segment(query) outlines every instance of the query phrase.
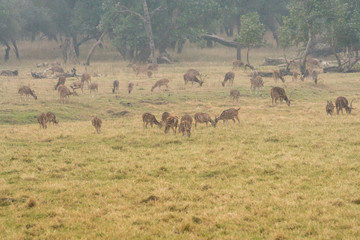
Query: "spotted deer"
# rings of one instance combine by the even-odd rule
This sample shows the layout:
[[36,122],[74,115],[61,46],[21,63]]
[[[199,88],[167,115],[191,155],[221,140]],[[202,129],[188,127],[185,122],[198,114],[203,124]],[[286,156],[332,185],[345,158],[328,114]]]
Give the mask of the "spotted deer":
[[223,88],[228,80],[230,82],[230,86],[233,86],[233,83],[235,76],[234,72],[227,72],[225,75],[224,79],[222,83]]
[[[180,134],[181,132],[183,137],[184,137],[186,133],[189,138],[191,135],[191,130],[192,124],[193,123],[189,121],[189,119],[191,119],[191,121],[192,121],[192,118],[188,115],[185,117],[186,116],[182,117],[178,130]],[[189,116],[190,118],[188,118]]]
[[152,75],[152,72],[153,71],[149,70],[148,66],[138,66],[136,64],[132,65],[132,68],[136,74],[137,77],[140,73],[142,74],[146,74],[150,79]]
[[158,64],[149,64],[147,68],[148,70],[153,71],[158,71]]
[[152,93],[154,89],[158,87],[160,89],[161,86],[164,86],[168,89],[169,88],[168,83],[169,83],[169,79],[164,79],[166,78],[158,80],[152,87],[151,90]]
[[61,103],[65,103],[66,101],[69,102],[69,96],[72,95],[78,96],[78,95],[74,89],[72,93],[66,86],[62,85],[62,86],[58,88],[60,97],[60,101]]
[[89,87],[90,93],[95,93],[96,92],[97,94],[98,90],[98,84],[94,82],[90,84]]
[[352,104],[354,100],[354,99],[350,102],[350,106],[349,107],[348,100],[344,97],[341,96],[337,98],[335,102],[337,113],[338,116],[340,110],[343,115],[343,108],[345,109],[347,114],[351,114],[351,110],[353,109]]
[[272,76],[275,82],[276,83],[277,83],[280,77],[280,71],[278,70],[273,70]]
[[234,103],[236,101],[237,103],[240,96],[240,92],[238,90],[234,89],[233,88],[230,92],[230,96],[232,99]]
[[220,116],[215,118],[215,122],[214,127],[216,127],[217,123],[219,120],[223,120],[223,124],[226,124],[227,126],[227,121],[232,119],[235,124],[235,119],[240,123],[238,116],[238,112],[240,108],[237,109],[233,108],[229,108],[231,109],[224,110],[221,114]]
[[317,70],[317,69],[314,68],[312,71],[312,75],[311,73],[312,77],[313,81],[314,81],[315,85],[317,85],[318,79],[318,74],[319,74]]
[[156,118],[153,114],[149,113],[144,113],[142,116],[143,124],[143,128],[147,128],[147,126],[150,122],[150,126],[153,127],[153,124],[157,125],[160,129],[161,127],[162,126],[160,122],[158,122]]
[[327,101],[326,110],[327,115],[331,115],[331,117],[334,111],[335,106],[334,105],[332,102],[333,101]]
[[88,73],[84,73],[81,77],[81,89],[83,92],[83,88],[86,81],[86,83],[88,88],[89,88],[91,81],[91,75]]
[[259,74],[258,76],[254,77],[253,76],[250,80],[250,89],[252,92],[256,92],[260,91],[260,90],[264,85],[264,83],[262,78]]
[[116,92],[118,95],[119,91],[119,81],[118,80],[114,80],[113,83],[112,93],[114,94]]
[[[79,82],[73,82],[70,86],[70,88],[74,91],[77,89],[81,89],[82,93],[83,91],[83,86],[82,82],[78,81]],[[58,88],[59,90],[59,87]]]
[[298,72],[294,71],[292,73],[292,81],[297,81],[298,77],[300,74]]
[[204,84],[203,78],[206,76],[201,74],[196,70],[194,69],[189,69],[184,75],[184,81],[186,86],[189,81],[192,83],[193,86],[194,82],[199,83],[200,87]]
[[164,131],[166,135],[169,132],[170,128],[173,130],[174,134],[176,134],[176,130],[178,125],[178,121],[179,121],[177,116],[170,116],[166,119],[165,124],[165,131]]
[[24,94],[26,98],[28,101],[29,99],[29,95],[31,95],[36,101],[37,99],[37,97],[34,90],[31,90],[30,87],[26,86],[23,86],[19,88],[18,93],[19,95],[20,93],[20,98],[22,102]]
[[54,88],[56,91],[57,89],[60,85],[65,85],[66,79],[66,77],[64,76],[60,76],[57,83]]
[[272,99],[272,105],[273,105],[275,101],[275,105],[276,104],[278,99],[280,99],[281,104],[284,99],[289,107],[290,105],[291,99],[291,95],[289,99],[286,94],[284,89],[279,87],[274,87],[270,90],[270,94]]
[[45,113],[41,113],[37,118],[37,120],[40,126],[40,130],[41,128],[45,129],[47,128],[47,124],[48,120],[47,115]]
[[195,128],[197,128],[197,123],[206,123],[207,128],[208,126],[209,121],[213,127],[215,127],[215,123],[211,118],[209,114],[205,113],[203,113],[199,112],[194,115],[195,123]]
[[235,60],[232,62],[233,66],[233,70],[235,70],[237,68],[243,67],[244,68],[245,67],[244,63],[240,60]]
[[172,115],[168,112],[163,112],[161,119],[161,124],[164,125],[165,125],[166,119],[170,116]]
[[52,125],[57,124],[58,124],[58,122],[54,113],[50,112],[47,112],[46,115],[48,122],[52,122],[54,124]]
[[99,134],[101,129],[102,124],[102,120],[96,116],[94,118],[93,116],[92,122],[91,120],[92,124],[96,130],[97,134]]
[[130,95],[134,87],[134,83],[130,82],[128,85],[128,92]]

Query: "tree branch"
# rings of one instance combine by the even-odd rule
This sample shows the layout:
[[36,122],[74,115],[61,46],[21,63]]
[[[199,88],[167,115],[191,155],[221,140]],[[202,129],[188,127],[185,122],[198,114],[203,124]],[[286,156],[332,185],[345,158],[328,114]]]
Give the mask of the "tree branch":
[[117,5],[116,3],[116,7],[120,13],[124,13],[125,12],[129,13],[138,17],[143,21],[145,21],[144,15],[143,17],[141,14],[140,14],[127,8],[128,7],[123,6],[118,3]]

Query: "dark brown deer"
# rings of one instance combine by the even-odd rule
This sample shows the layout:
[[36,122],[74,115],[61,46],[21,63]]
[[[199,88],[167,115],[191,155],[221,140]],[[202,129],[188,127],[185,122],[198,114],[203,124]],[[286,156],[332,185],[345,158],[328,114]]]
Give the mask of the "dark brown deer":
[[169,132],[170,128],[173,130],[174,134],[176,134],[176,130],[178,125],[178,121],[179,121],[177,116],[170,116],[166,119],[165,124],[165,131],[164,131],[166,135]]
[[102,120],[96,116],[94,118],[93,116],[92,122],[91,120],[92,124],[96,130],[97,134],[99,134],[101,129],[102,124]]
[[150,122],[150,126],[153,127],[153,124],[157,125],[160,129],[161,127],[162,126],[160,122],[158,122],[156,118],[153,114],[149,113],[144,113],[142,116],[143,123],[143,127],[146,128],[147,128],[147,126]]
[[191,130],[192,124],[187,120],[182,120],[179,125],[179,126],[178,130],[180,134],[181,132],[183,137],[184,137],[186,133],[189,138],[191,135]]
[[60,76],[57,83],[54,88],[56,91],[57,89],[60,85],[65,85],[66,79],[66,77],[62,76]]
[[191,116],[187,114],[186,113],[183,117],[182,115],[180,122],[184,121],[188,121],[191,125],[193,121],[193,120]]
[[46,129],[47,127],[47,121],[48,123],[47,115],[45,113],[41,113],[37,118],[37,120],[40,126],[40,130],[41,128]]
[[236,101],[237,103],[240,96],[240,92],[238,90],[232,89],[230,92],[230,96],[232,99],[234,103]]
[[235,76],[234,72],[227,72],[225,75],[224,79],[222,83],[223,88],[228,80],[230,82],[230,86],[233,86],[233,83]]
[[118,80],[114,80],[113,83],[112,93],[114,94],[116,92],[118,95],[119,91],[119,81]]
[[130,95],[134,87],[134,83],[130,82],[128,85],[128,92]]
[[88,73],[84,73],[81,78],[81,89],[83,92],[83,88],[86,81],[87,85],[88,89],[91,82],[91,75]]
[[272,100],[272,104],[276,104],[278,99],[280,99],[281,104],[284,99],[289,107],[290,105],[291,99],[291,95],[289,99],[286,94],[284,89],[279,87],[273,87],[270,92]]
[[240,67],[244,68],[245,67],[244,63],[240,60],[235,60],[232,62],[233,66],[233,70],[237,69],[235,68],[240,68]]
[[158,80],[152,87],[151,90],[152,93],[154,89],[158,87],[160,89],[161,86],[164,86],[168,89],[169,88],[168,83],[169,83],[169,79],[164,79],[166,78]]
[[215,122],[211,119],[210,115],[206,113],[203,113],[199,112],[194,115],[195,123],[195,128],[197,128],[197,123],[206,123],[207,128],[208,126],[209,121],[213,127],[214,125],[215,127]]
[[37,97],[34,90],[31,90],[30,87],[26,86],[23,86],[19,88],[18,93],[20,94],[21,102],[23,99],[24,94],[28,101],[29,99],[29,95],[31,95],[36,101],[37,99]]
[[292,81],[297,81],[298,77],[300,74],[298,72],[294,71],[292,73]]
[[327,115],[331,115],[331,117],[334,111],[335,106],[334,105],[332,102],[333,101],[327,101],[326,110]]
[[46,115],[48,122],[52,122],[54,124],[52,125],[57,124],[58,124],[58,122],[54,113],[50,112],[47,112]]
[[161,120],[161,124],[164,125],[165,125],[166,119],[170,116],[171,116],[169,112],[163,112]]
[[264,84],[263,80],[261,76],[257,75],[256,77],[252,77],[250,80],[250,85],[251,83],[250,89],[251,91],[256,92],[260,91],[260,90],[264,85]]
[[184,81],[186,86],[189,81],[192,83],[193,86],[194,82],[195,82],[199,84],[201,87],[204,82],[203,79],[204,75],[200,74],[197,70],[193,69],[189,69],[184,75]]
[[224,110],[221,114],[220,116],[215,118],[215,122],[214,127],[216,127],[216,125],[219,120],[223,120],[223,124],[226,124],[227,126],[227,121],[232,119],[235,124],[235,119],[240,123],[238,116],[238,112],[240,108],[237,109],[233,108],[229,108],[231,109]]
[[60,101],[61,103],[65,103],[67,99],[67,102],[69,102],[69,96],[72,95],[78,96],[78,95],[74,89],[72,93],[65,85],[61,85],[58,89],[60,97]]
[[348,100],[344,97],[341,96],[337,98],[335,102],[337,113],[338,116],[340,110],[343,115],[343,108],[345,108],[347,114],[351,114],[351,110],[353,109],[352,104],[352,103],[354,100],[354,98],[351,102],[349,107],[348,102]]

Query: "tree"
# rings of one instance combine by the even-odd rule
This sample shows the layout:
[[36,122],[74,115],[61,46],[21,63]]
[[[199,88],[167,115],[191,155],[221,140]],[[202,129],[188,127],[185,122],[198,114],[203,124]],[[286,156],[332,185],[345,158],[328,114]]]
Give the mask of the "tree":
[[257,12],[253,12],[255,13],[250,13],[246,14],[241,17],[242,26],[240,31],[239,40],[240,43],[247,47],[247,63],[250,67],[251,65],[249,61],[249,54],[250,48],[263,42],[263,36],[265,32],[265,28],[263,24],[259,21],[259,16]]

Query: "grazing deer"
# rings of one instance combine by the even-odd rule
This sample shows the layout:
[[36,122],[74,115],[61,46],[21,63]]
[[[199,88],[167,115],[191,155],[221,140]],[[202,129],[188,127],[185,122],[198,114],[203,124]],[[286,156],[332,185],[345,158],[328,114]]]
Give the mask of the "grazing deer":
[[158,64],[149,64],[147,68],[148,70],[153,71],[157,71],[158,69]]
[[277,83],[280,77],[280,71],[278,70],[273,70],[272,76],[275,82],[276,83]]
[[186,113],[183,117],[182,115],[180,122],[187,121],[191,124],[192,124],[193,120],[191,116],[187,114]]
[[236,101],[237,103],[240,96],[240,92],[237,90],[234,89],[230,91],[230,98],[231,96],[234,103]]
[[215,118],[215,122],[214,127],[216,127],[216,125],[219,120],[223,120],[223,124],[226,124],[227,126],[227,121],[229,120],[233,120],[235,124],[235,119],[240,123],[238,116],[238,112],[240,108],[237,109],[233,108],[229,108],[231,109],[224,110],[221,114],[220,116]]
[[158,80],[152,87],[151,90],[152,93],[154,89],[158,87],[160,89],[161,86],[164,86],[168,89],[169,88],[168,83],[169,83],[169,79],[164,79],[166,78]]
[[79,82],[73,82],[70,86],[70,88],[72,88],[74,92],[76,89],[81,89],[82,93],[83,91],[83,87],[81,86],[83,86],[82,82],[78,81]]
[[195,128],[197,128],[197,123],[206,123],[207,128],[208,127],[208,123],[210,122],[212,126],[213,126],[215,127],[215,123],[211,118],[209,114],[205,113],[197,113],[194,115],[195,123]]
[[131,66],[133,67],[132,68],[136,74],[137,77],[140,73],[145,74],[146,74],[150,79],[152,75],[152,71],[150,70],[149,70],[148,66],[138,66],[135,64]]
[[90,93],[98,92],[98,84],[94,82],[92,83],[91,83],[89,87],[90,91]]
[[46,115],[48,122],[52,122],[54,124],[52,125],[57,124],[58,124],[58,122],[54,113],[50,112],[47,112]]
[[291,99],[291,95],[289,99],[286,94],[284,89],[279,87],[273,87],[270,92],[272,100],[272,105],[274,104],[274,100],[276,105],[277,101],[277,99],[280,99],[280,103],[281,101],[281,104],[284,99],[289,107],[290,105]]
[[130,95],[134,87],[134,83],[130,82],[128,85],[128,92]]
[[162,127],[161,123],[157,121],[156,117],[152,114],[150,113],[144,113],[142,116],[143,123],[143,127],[146,128],[147,128],[147,126],[150,122],[150,126],[153,127],[153,124],[157,125],[160,129]]
[[33,96],[34,99],[37,100],[37,97],[34,90],[31,90],[30,87],[26,86],[23,86],[19,88],[18,93],[20,94],[21,102],[23,99],[23,95],[25,95],[27,99],[28,101],[29,99],[29,95]]
[[317,69],[314,68],[312,71],[312,78],[315,83],[315,85],[317,85],[318,79],[318,73]]
[[91,75],[88,73],[84,73],[81,78],[81,89],[83,92],[83,88],[86,81],[87,85],[88,89],[91,82]]
[[334,105],[332,102],[333,101],[327,101],[326,110],[327,115],[331,115],[331,117],[334,111],[335,106]]
[[243,67],[244,68],[245,67],[244,63],[240,60],[235,60],[232,62],[233,66],[233,70],[235,70],[237,68]]
[[250,85],[250,90],[254,92],[254,91],[257,92],[264,86],[264,83],[262,78],[259,74],[258,76],[254,77],[253,76],[250,80],[251,87]]
[[64,76],[60,76],[57,83],[54,88],[56,91],[57,89],[60,85],[65,85],[66,79],[66,77]]
[[179,126],[178,130],[180,134],[181,132],[183,137],[184,137],[186,133],[189,138],[191,135],[191,128],[192,124],[188,121],[186,120],[182,120],[179,125]]
[[40,126],[40,130],[41,128],[46,129],[47,127],[47,121],[48,123],[47,115],[45,113],[41,113],[37,118],[37,120]]
[[347,114],[351,114],[351,110],[353,109],[352,104],[352,103],[354,100],[354,98],[351,102],[349,107],[348,102],[348,100],[344,97],[341,96],[337,98],[335,102],[337,113],[338,116],[339,114],[340,109],[342,114],[343,114],[343,108],[345,108]]
[[234,72],[227,72],[225,75],[224,79],[222,83],[223,88],[228,80],[229,81],[231,86],[233,85],[234,78],[235,76]]
[[292,73],[292,81],[297,81],[298,76],[300,75],[298,72],[294,71]]
[[176,130],[178,125],[178,121],[179,121],[177,116],[170,116],[166,119],[165,124],[165,131],[164,131],[166,135],[169,132],[170,128],[173,130],[174,134],[176,134]]
[[60,100],[61,103],[65,103],[67,98],[67,102],[69,102],[69,96],[72,95],[78,96],[78,95],[74,89],[72,93],[66,86],[62,85],[57,89],[59,90]]
[[91,120],[92,124],[96,130],[97,134],[99,134],[101,129],[102,124],[102,120],[96,116],[94,118],[93,116],[92,122]]
[[163,112],[161,120],[161,124],[164,125],[165,125],[166,119],[170,116],[171,116],[169,112]]
[[[184,75],[184,81],[186,86],[189,81],[193,83],[192,84],[193,86],[194,82],[198,83],[201,87],[203,83],[204,83],[203,78],[205,75],[200,74],[197,70],[193,69],[189,69]],[[199,76],[200,80],[198,78]]]
[[113,83],[112,93],[114,94],[116,92],[118,95],[119,91],[119,81],[118,80],[114,80]]

